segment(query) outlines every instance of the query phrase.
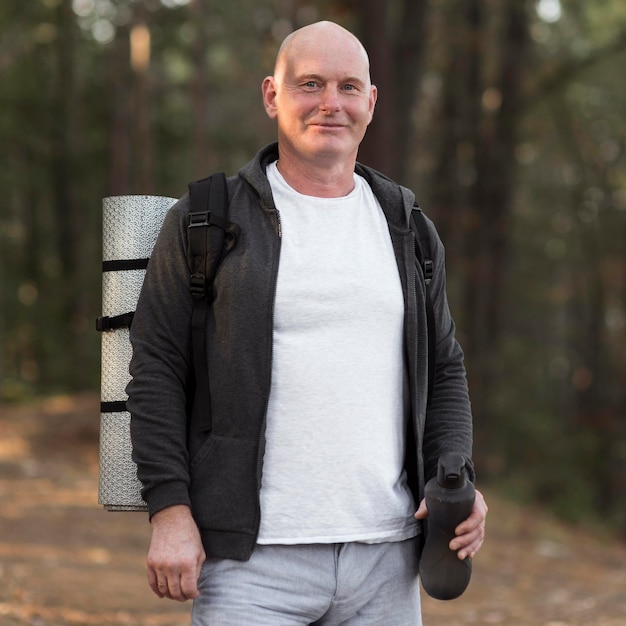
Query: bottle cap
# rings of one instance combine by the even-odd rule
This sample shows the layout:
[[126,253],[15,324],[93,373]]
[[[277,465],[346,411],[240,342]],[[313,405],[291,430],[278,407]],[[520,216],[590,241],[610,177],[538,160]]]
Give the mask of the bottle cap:
[[439,458],[438,464],[437,483],[442,487],[452,489],[458,488],[463,486],[465,478],[464,474],[465,470],[465,460],[464,456],[456,453],[446,453]]

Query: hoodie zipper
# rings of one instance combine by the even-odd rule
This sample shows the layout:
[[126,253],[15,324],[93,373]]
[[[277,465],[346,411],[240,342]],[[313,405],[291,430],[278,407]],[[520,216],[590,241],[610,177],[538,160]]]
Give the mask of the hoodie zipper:
[[274,208],[276,219],[276,230],[278,238],[278,247],[276,264],[274,276],[273,287],[271,295],[271,306],[269,326],[269,334],[271,338],[267,384],[267,391],[265,407],[258,439],[256,476],[257,480],[257,504],[256,533],[257,539],[259,534],[261,516],[260,503],[260,495],[262,479],[262,472],[264,452],[264,443],[267,420],[267,416],[272,379],[273,359],[274,331],[274,325],[275,305],[278,273],[280,262],[280,255],[282,243],[282,225],[279,211]]
[[[413,256],[409,265],[412,285],[412,291],[414,299],[415,315],[415,338],[413,342],[414,357],[413,380],[414,398],[412,398],[415,415],[414,430],[418,479],[418,495],[420,502],[416,503],[419,505],[423,497],[425,477],[424,465],[422,447],[423,433],[420,427],[419,408],[419,401],[417,397],[418,385],[418,374],[419,344],[418,337],[419,333],[418,320],[417,276],[418,270],[416,261],[418,248],[418,244],[415,232],[411,231],[413,244]],[[428,350],[428,343],[425,348]]]

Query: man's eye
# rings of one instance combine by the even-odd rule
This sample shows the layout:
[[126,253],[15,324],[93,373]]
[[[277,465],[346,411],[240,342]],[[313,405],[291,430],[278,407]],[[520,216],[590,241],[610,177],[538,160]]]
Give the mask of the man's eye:
[[314,81],[308,81],[303,85],[307,88],[315,88],[317,87],[317,83]]
[[344,90],[347,91],[353,91],[357,89],[358,88],[354,85],[352,84],[347,84],[345,85],[344,86]]

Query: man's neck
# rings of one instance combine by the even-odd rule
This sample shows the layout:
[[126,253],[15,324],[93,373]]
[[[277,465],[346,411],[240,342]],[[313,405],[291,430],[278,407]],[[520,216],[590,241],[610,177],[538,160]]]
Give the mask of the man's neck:
[[340,164],[329,161],[323,163],[310,161],[296,160],[281,152],[277,166],[285,181],[294,189],[304,195],[326,198],[341,197],[348,195],[354,188],[354,173],[355,161],[349,161],[343,160]]

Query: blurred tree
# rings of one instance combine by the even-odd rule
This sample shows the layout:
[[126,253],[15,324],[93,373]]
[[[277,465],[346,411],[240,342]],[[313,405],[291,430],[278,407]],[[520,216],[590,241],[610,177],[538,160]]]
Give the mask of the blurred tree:
[[516,0],[493,3],[488,7],[479,0],[468,0],[460,11],[446,10],[439,24],[449,34],[440,67],[443,78],[441,110],[434,150],[439,151],[432,182],[432,208],[448,247],[451,264],[462,266],[458,293],[463,332],[463,342],[470,365],[474,410],[487,431],[490,414],[487,400],[493,388],[499,368],[497,357],[502,323],[502,303],[503,287],[507,279],[511,215],[515,190],[516,152],[521,116],[520,104],[528,62],[530,3]]
[[491,409],[506,419],[506,426],[495,425],[496,439],[503,443],[500,467],[508,467],[511,474],[527,475],[521,489],[574,518],[592,514],[616,520],[626,531],[626,510],[622,496],[626,485],[625,330],[626,261],[625,256],[626,211],[624,176],[626,127],[621,110],[626,93],[619,77],[625,58],[626,7],[614,2],[599,11],[597,6],[569,6],[551,14],[540,3],[531,27],[533,45],[532,71],[523,95],[522,141],[516,147],[518,170],[512,236],[516,253],[505,296],[506,341],[498,353],[503,371],[515,373],[516,389],[495,391]]
[[376,0],[366,0],[355,6],[358,22],[358,33],[370,57],[372,80],[379,90],[376,112],[360,151],[359,159],[400,182],[408,184],[411,161],[412,144],[414,140],[413,123],[413,114],[423,67],[426,20],[429,4],[428,0],[398,0],[383,2]]
[[207,61],[209,53],[209,37],[206,31],[207,17],[206,5],[199,0],[191,0],[189,7],[190,19],[195,29],[193,36],[192,51],[194,67],[191,83],[191,97],[193,104],[193,118],[195,131],[193,138],[193,179],[199,179],[207,175],[205,163],[210,150],[209,137],[210,130],[208,114],[209,108],[209,94]]

